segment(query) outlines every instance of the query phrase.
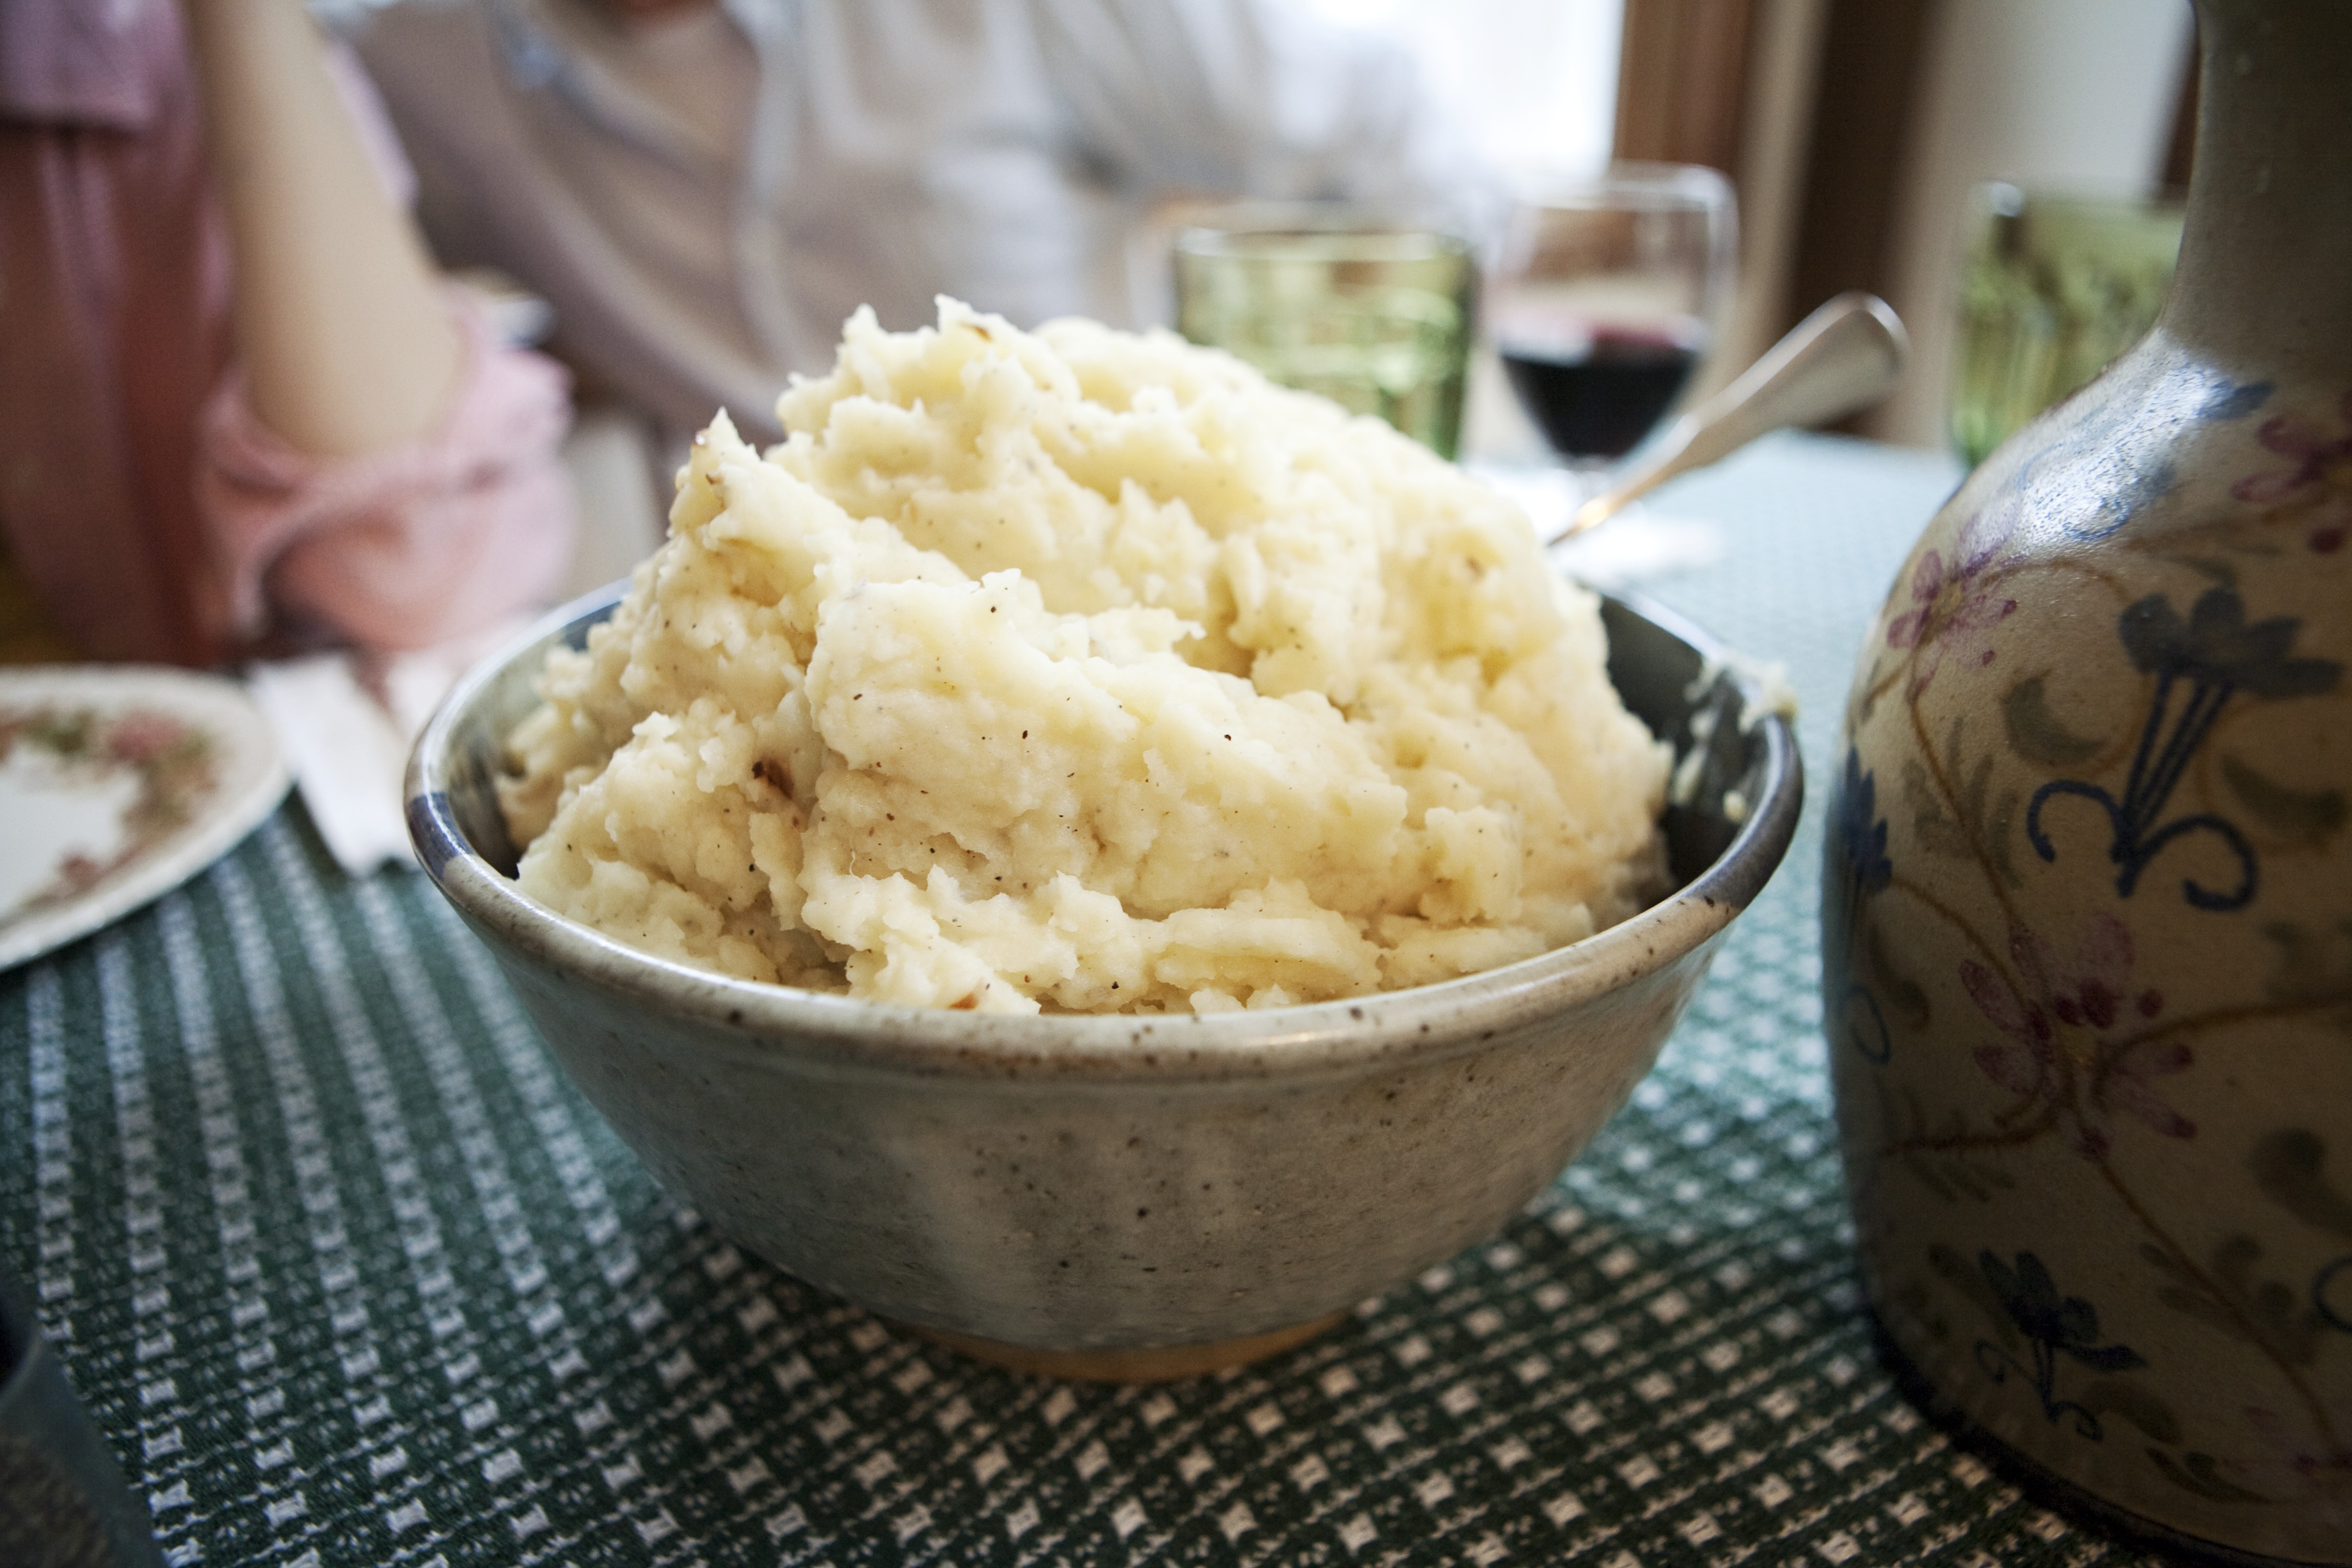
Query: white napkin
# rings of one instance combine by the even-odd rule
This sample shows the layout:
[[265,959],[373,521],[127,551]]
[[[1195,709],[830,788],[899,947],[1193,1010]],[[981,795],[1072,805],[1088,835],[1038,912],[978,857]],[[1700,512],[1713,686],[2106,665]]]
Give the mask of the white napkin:
[[409,738],[383,704],[359,681],[352,655],[324,653],[256,665],[247,671],[248,689],[273,729],[310,816],[331,853],[348,873],[364,876],[386,862],[414,865],[400,795]]
[[330,652],[257,664],[247,671],[250,693],[272,726],[311,819],[340,865],[352,875],[368,875],[386,864],[407,869],[416,866],[406,826],[404,790],[406,762],[415,738],[450,688],[477,659],[504,643],[523,623],[520,617],[459,641],[410,653],[366,658],[348,652]]

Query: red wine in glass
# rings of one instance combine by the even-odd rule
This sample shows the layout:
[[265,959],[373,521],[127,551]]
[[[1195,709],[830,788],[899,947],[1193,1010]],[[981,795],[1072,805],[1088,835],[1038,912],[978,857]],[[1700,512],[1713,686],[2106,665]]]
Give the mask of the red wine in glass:
[[1622,458],[1651,432],[1679,396],[1699,358],[1705,330],[1695,318],[1657,323],[1612,324],[1580,322],[1551,323],[1546,331],[1498,331],[1496,347],[1514,392],[1554,450],[1574,463]]
[[1490,268],[1486,331],[1518,405],[1580,488],[1590,490],[1671,415],[1694,383],[1710,346],[1709,324],[1720,321],[1736,273],[1736,200],[1729,181],[1717,171],[1696,166],[1631,162],[1591,172],[1530,175],[1514,200]]

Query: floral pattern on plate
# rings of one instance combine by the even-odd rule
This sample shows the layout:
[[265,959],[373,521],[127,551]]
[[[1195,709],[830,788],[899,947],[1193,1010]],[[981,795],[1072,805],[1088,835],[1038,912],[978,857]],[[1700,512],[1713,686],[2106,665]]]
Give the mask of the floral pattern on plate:
[[232,679],[143,667],[35,667],[0,671],[0,780],[10,815],[0,903],[0,969],[37,956],[137,908],[210,864],[274,808],[287,788],[287,771],[267,721]]
[[17,767],[52,788],[68,792],[90,789],[128,774],[137,790],[120,814],[121,837],[98,857],[78,846],[64,846],[49,879],[0,914],[0,927],[67,900],[87,894],[115,871],[153,850],[163,839],[187,824],[216,786],[215,744],[206,730],[151,708],[132,708],[111,714],[86,706],[47,705],[19,711],[0,709],[0,768]]

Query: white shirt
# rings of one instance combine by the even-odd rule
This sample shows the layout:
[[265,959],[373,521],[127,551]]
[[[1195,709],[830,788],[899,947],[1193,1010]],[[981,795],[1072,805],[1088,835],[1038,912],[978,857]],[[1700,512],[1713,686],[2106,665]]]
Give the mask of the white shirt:
[[787,374],[827,368],[844,320],[862,303],[898,331],[929,322],[941,291],[1026,324],[1073,312],[1127,325],[1138,315],[1127,240],[1156,200],[1202,193],[1424,202],[1461,195],[1469,165],[1430,110],[1414,63],[1390,38],[1320,24],[1282,0],[724,0],[724,11],[632,26],[614,22],[591,0],[403,0],[355,37],[420,177],[418,212],[445,264],[500,267],[551,300],[557,347],[591,376],[647,409],[675,440],[725,405],[750,436],[773,438],[772,402]]

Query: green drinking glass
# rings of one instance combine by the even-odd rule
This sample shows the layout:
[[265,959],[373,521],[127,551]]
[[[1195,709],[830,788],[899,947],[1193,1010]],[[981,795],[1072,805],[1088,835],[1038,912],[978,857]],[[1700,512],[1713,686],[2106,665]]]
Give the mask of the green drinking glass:
[[1968,463],[1977,464],[2029,419],[2088,383],[2153,325],[2170,280],[2182,231],[2183,207],[2178,203],[2030,193],[2007,183],[1990,183],[1971,194],[1958,306],[1950,430],[1954,445]]
[[1174,238],[1172,258],[1178,331],[1192,341],[1232,352],[1281,384],[1321,394],[1355,413],[1376,416],[1450,459],[1458,453],[1477,274],[1470,245],[1457,235],[1379,212],[1339,204],[1244,204],[1194,212]]

